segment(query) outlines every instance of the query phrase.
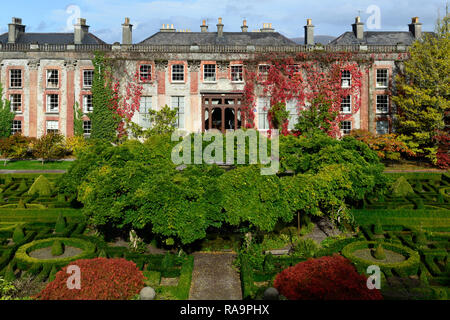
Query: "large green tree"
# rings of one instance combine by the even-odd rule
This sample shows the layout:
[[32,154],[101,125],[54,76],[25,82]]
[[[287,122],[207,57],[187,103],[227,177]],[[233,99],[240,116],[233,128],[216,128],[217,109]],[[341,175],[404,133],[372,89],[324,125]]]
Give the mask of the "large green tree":
[[450,17],[447,13],[445,18],[438,21],[435,33],[424,34],[422,39],[415,42],[410,50],[411,57],[405,64],[405,72],[397,77],[397,94],[391,98],[398,108],[398,117],[397,130],[402,140],[417,154],[428,158],[435,163],[438,146],[434,138],[441,130],[445,129],[445,113],[449,111],[450,101],[450,42],[448,25]]
[[3,95],[3,89],[0,83],[0,138],[3,137],[8,137],[11,135],[11,131],[12,123],[14,119],[15,115],[11,110],[10,103],[10,101],[2,99]]

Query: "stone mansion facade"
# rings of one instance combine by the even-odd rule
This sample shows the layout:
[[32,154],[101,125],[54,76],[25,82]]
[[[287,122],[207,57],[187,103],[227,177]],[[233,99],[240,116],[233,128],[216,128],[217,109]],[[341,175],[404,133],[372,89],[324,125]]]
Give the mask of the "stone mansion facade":
[[[222,130],[238,128],[243,125],[240,113],[240,107],[243,96],[243,61],[253,60],[257,53],[281,52],[292,53],[316,50],[339,51],[351,51],[360,55],[370,55],[376,60],[363,77],[361,108],[351,119],[340,124],[344,135],[353,129],[364,129],[381,134],[393,131],[392,121],[395,116],[395,107],[390,103],[389,95],[395,76],[407,55],[408,47],[422,36],[421,23],[414,17],[407,32],[384,32],[364,31],[364,26],[357,17],[349,32],[344,33],[325,46],[316,44],[314,40],[314,27],[309,19],[304,27],[305,43],[300,45],[276,32],[268,22],[261,30],[250,32],[245,20],[239,32],[224,32],[221,18],[217,25],[217,30],[210,31],[204,20],[200,32],[178,31],[166,24],[158,33],[135,45],[132,40],[132,26],[129,19],[124,19],[122,43],[108,44],[91,33],[84,19],[79,19],[72,33],[27,33],[21,19],[13,18],[8,32],[0,36],[0,79],[3,89],[3,97],[11,101],[11,108],[17,114],[13,123],[13,132],[22,132],[25,136],[39,137],[50,131],[57,131],[67,136],[73,135],[74,106],[76,102],[82,108],[85,134],[89,135],[92,126],[88,116],[93,109],[91,89],[94,69],[91,60],[95,51],[103,51],[125,62],[126,68],[131,74],[138,71],[140,78],[148,80],[144,85],[140,111],[135,114],[133,120],[144,127],[149,125],[146,115],[150,109],[158,109],[165,105],[178,109],[178,127],[193,132],[198,132],[214,128]],[[257,98],[255,113],[255,125],[260,130],[267,130],[267,99]],[[342,103],[342,112],[352,112],[352,100],[350,96]],[[297,115],[295,106],[288,106],[293,121]],[[264,63],[257,62],[260,71],[265,69]],[[350,80],[343,77],[343,83]]]

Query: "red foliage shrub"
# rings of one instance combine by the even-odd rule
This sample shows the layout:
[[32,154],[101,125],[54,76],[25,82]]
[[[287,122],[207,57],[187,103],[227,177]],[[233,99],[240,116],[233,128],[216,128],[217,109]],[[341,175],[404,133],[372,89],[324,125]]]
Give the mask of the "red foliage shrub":
[[436,156],[437,160],[436,164],[439,168],[444,169],[449,169],[450,167],[450,158],[449,154],[450,144],[450,137],[448,133],[449,132],[438,132],[434,139],[437,143],[438,144],[438,148]]
[[290,300],[383,300],[382,296],[378,289],[372,290],[368,289],[366,284],[367,278],[358,274],[356,270],[347,259],[339,255],[335,255],[331,257],[324,257],[317,259],[311,259],[284,270],[276,278],[274,284],[275,288],[283,295]]
[[54,281],[48,284],[46,288],[38,294],[35,298],[42,300],[127,300],[138,294],[144,286],[144,277],[141,271],[137,268],[135,263],[122,259],[115,259],[98,258],[94,259],[73,261],[69,266],[78,266],[81,271],[81,290],[67,288],[67,280],[72,275],[67,273],[67,266],[57,273]]

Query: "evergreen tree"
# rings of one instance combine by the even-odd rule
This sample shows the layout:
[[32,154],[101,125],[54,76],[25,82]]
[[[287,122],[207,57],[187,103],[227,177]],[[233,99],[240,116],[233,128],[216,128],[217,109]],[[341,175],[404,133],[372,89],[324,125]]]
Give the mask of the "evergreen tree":
[[415,42],[410,50],[411,58],[405,64],[404,74],[397,77],[397,95],[392,98],[399,110],[397,129],[401,139],[416,153],[429,159],[436,163],[436,154],[438,150],[438,143],[434,138],[440,135],[445,128],[445,113],[449,111],[450,101],[450,61],[449,57],[450,47],[450,42],[448,26],[450,15],[447,14],[445,18],[438,20],[435,34],[424,34],[422,39]]
[[111,81],[109,75],[110,69],[108,66],[107,61],[103,53],[96,52],[93,62],[95,69],[92,87],[93,103],[93,111],[90,117],[92,125],[91,138],[96,139],[104,139],[111,142],[117,140],[117,128],[119,122],[112,106],[113,96],[113,91],[111,87]]
[[3,95],[3,89],[0,83],[0,138],[5,137],[9,137],[11,134],[12,123],[14,119],[15,115],[11,110],[10,101],[2,99]]

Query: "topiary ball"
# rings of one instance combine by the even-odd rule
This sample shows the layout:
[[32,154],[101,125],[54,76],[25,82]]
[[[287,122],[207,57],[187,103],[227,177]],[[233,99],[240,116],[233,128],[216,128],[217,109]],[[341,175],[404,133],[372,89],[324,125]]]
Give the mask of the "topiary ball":
[[[55,280],[50,283],[38,294],[34,298],[41,300],[129,300],[133,298],[138,294],[144,286],[144,277],[142,273],[133,262],[121,258],[117,259],[95,258],[97,259],[79,260],[72,262],[56,274]],[[76,266],[79,268],[81,276],[81,289],[74,290],[68,289],[67,282],[69,277],[73,277],[75,273],[67,273],[69,267]]]

